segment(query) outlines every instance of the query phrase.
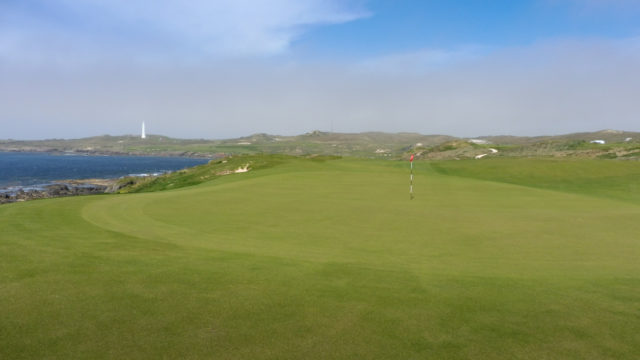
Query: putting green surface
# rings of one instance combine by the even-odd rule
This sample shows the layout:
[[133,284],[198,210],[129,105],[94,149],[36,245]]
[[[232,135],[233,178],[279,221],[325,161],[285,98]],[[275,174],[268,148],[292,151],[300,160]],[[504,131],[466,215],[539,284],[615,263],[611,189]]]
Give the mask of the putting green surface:
[[[639,163],[619,163],[622,168],[613,181],[617,190],[610,194],[601,178],[574,186],[566,181],[571,168],[547,173],[537,189],[522,179],[504,178],[504,174],[533,166],[524,159],[519,162],[482,162],[416,163],[416,199],[409,201],[407,163],[344,159],[327,161],[292,159],[270,169],[226,176],[200,185],[171,191],[124,195],[63,198],[0,206],[0,358],[66,358],[375,359],[635,359],[640,353],[640,203],[634,184],[623,185],[640,173]],[[579,163],[584,172],[598,174],[604,160]]]

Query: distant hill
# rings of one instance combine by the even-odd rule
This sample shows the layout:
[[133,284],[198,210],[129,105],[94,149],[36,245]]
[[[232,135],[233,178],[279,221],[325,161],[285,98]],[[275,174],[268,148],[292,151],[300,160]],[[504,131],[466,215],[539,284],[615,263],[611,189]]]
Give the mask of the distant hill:
[[0,151],[21,151],[115,155],[115,154],[138,155],[207,157],[218,157],[234,154],[252,154],[263,153],[296,155],[315,154],[397,159],[414,152],[421,159],[454,159],[503,156],[530,156],[624,158],[634,159],[640,157],[640,133],[614,130],[548,136],[524,137],[507,135],[461,138],[445,135],[426,135],[415,133],[386,133],[382,132],[342,133],[315,131],[295,136],[283,136],[260,133],[238,138],[219,140],[193,139],[179,139],[149,134],[145,140],[137,136],[112,136],[108,135],[77,139],[53,139],[32,141],[0,140]]
[[581,140],[587,141],[598,140],[604,140],[608,143],[620,143],[629,138],[636,141],[636,142],[640,140],[640,133],[614,130],[600,130],[602,131],[574,133],[562,135],[548,136],[527,137],[511,136],[507,135],[501,136],[482,136],[478,139],[483,139],[497,144],[514,145],[525,145],[548,141],[563,142]]

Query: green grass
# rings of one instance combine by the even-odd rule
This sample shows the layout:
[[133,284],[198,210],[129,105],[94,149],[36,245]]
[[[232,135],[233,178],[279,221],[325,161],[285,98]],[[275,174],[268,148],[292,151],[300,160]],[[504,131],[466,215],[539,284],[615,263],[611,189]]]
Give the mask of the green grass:
[[[278,359],[635,359],[640,352],[640,206],[636,187],[613,186],[634,180],[638,163],[601,161],[552,164],[535,160],[478,162],[416,163],[416,200],[409,201],[407,163],[345,159],[326,161],[278,157],[278,165],[244,173],[221,176],[212,181],[169,191],[125,195],[61,198],[0,206],[0,358],[151,358]],[[538,172],[545,185],[529,179]]]
[[538,188],[596,196],[611,198],[640,204],[640,161],[614,161],[579,159],[526,159],[488,158],[481,161],[470,160],[458,161],[444,161],[432,163],[433,169],[441,174],[522,185]]
[[117,192],[122,193],[129,193],[152,192],[177,189],[184,187],[192,186],[217,179],[221,177],[236,173],[239,170],[255,171],[267,169],[285,163],[296,163],[302,161],[320,162],[339,159],[341,158],[337,156],[320,156],[316,155],[303,158],[296,157],[288,155],[274,155],[256,154],[252,155],[230,156],[223,159],[211,161],[207,164],[185,169],[155,177],[126,177],[119,180],[120,184],[126,185]]
[[291,162],[298,160],[294,157],[285,155],[267,155],[260,154],[256,155],[249,155],[228,157],[224,159],[211,161],[207,164],[201,165],[167,174],[157,177],[144,178],[136,177],[129,177],[118,180],[124,184],[131,184],[118,191],[122,193],[151,192],[166,190],[171,190],[199,184],[205,182],[214,180],[222,176],[229,175],[239,169],[244,169],[252,171],[266,169],[280,164],[286,161]]

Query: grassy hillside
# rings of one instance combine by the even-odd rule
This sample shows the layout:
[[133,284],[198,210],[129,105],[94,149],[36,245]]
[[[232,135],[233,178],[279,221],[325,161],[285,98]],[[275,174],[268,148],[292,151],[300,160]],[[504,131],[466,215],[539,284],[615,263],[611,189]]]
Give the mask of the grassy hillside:
[[103,136],[80,139],[63,140],[59,139],[32,141],[0,140],[0,151],[41,151],[148,155],[209,156],[221,156],[225,154],[256,154],[260,153],[273,154],[302,155],[310,154],[388,158],[402,153],[416,144],[432,146],[454,139],[450,136],[438,135],[424,135],[413,133],[382,133],[372,132],[353,134],[314,131],[296,136],[282,136],[263,134],[256,134],[241,138],[218,140],[192,139],[176,139],[163,136],[151,135],[142,140],[137,136]]
[[640,162],[610,161],[587,159],[532,159],[491,158],[481,161],[468,160],[462,161],[443,161],[431,163],[432,168],[440,174],[457,176],[522,185],[538,188],[611,198],[640,204]]
[[[301,160],[295,157],[284,155],[270,155],[258,154],[256,155],[230,156],[223,159],[213,160],[206,164],[170,173],[155,177],[126,177],[118,180],[119,193],[153,192],[157,191],[177,189],[183,187],[196,185],[201,183],[214,180],[220,177],[238,173],[267,169],[281,164],[287,162],[293,162]],[[330,157],[315,156],[308,158],[312,161],[324,161]]]
[[[640,133],[606,130],[596,132],[534,137],[502,136],[487,136],[474,139],[465,139],[442,135],[425,135],[414,133],[386,133],[376,132],[354,133],[339,133],[315,131],[295,136],[283,136],[264,134],[256,134],[240,138],[219,140],[191,139],[176,139],[163,136],[151,135],[144,139],[134,136],[104,136],[66,140],[59,139],[32,141],[0,140],[0,151],[37,151],[112,154],[154,155],[208,157],[219,158],[228,155],[248,154],[325,155],[388,159],[399,159],[410,153],[418,154],[419,158],[434,159],[468,159],[496,149],[500,152],[490,155],[494,157],[563,157],[640,159]],[[593,144],[592,140],[604,140],[607,144]],[[470,140],[487,142],[481,145]]]
[[[628,183],[637,175],[636,163],[593,161],[554,166],[529,160],[435,163],[416,162],[416,199],[408,200],[408,163],[373,160],[336,159],[329,161],[279,157],[276,165],[217,177],[213,181],[169,191],[134,194],[53,199],[0,206],[0,358],[81,358],[369,359],[635,359],[640,352],[640,240],[640,205],[637,188]],[[529,179],[536,174],[547,183],[535,189],[539,181]],[[609,186],[627,183],[610,193]],[[531,169],[527,176],[517,175],[524,169]]]

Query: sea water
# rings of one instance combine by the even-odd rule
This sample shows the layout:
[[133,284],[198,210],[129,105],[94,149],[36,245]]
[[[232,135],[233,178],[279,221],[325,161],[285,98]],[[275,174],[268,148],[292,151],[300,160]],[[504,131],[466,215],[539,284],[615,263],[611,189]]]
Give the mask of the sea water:
[[66,155],[42,153],[10,152],[0,152],[0,189],[14,188],[18,187],[23,189],[36,188],[40,185],[45,185],[57,180],[101,178],[117,178],[130,175],[148,175],[174,171],[206,163],[210,159],[194,158],[137,156],[91,156],[72,154]]

